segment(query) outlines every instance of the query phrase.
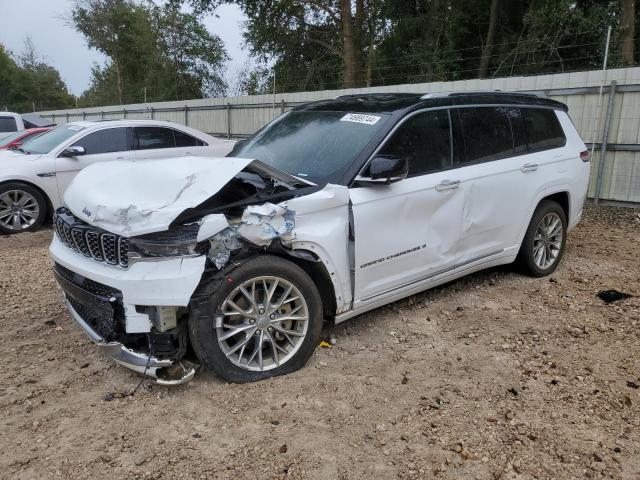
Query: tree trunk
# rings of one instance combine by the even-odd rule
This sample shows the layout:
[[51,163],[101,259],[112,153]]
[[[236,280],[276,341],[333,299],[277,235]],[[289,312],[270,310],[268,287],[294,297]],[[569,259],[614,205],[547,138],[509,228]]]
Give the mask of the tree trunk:
[[353,18],[351,10],[351,0],[340,0],[340,7],[342,24],[343,50],[342,54],[343,58],[343,88],[354,88],[359,86],[359,75],[361,68],[361,53],[358,53],[358,42],[355,37]]
[[634,64],[635,50],[635,19],[636,15],[635,8],[635,0],[621,0],[621,24],[620,41],[621,63],[628,65]]
[[122,74],[120,66],[118,60],[114,60],[114,65],[116,73],[116,79],[118,98],[119,104],[122,105],[123,103],[123,87]]
[[373,83],[373,68],[375,60],[375,33],[377,17],[377,12],[375,3],[374,1],[370,7],[368,23],[369,43],[367,58],[366,85],[367,87],[371,87]]
[[485,45],[483,49],[478,72],[478,75],[480,79],[486,78],[494,46],[495,32],[497,23],[499,0],[491,0],[489,23]]

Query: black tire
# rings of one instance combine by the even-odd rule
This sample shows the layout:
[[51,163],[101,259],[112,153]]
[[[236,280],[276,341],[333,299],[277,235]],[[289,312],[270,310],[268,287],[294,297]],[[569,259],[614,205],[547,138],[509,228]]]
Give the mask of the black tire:
[[[562,207],[556,202],[549,200],[543,200],[538,206],[534,213],[524,238],[518,255],[517,262],[524,273],[533,277],[541,277],[549,275],[555,271],[561,261],[565,248],[567,236],[567,220],[566,215]],[[562,238],[557,256],[551,265],[545,268],[541,268],[536,262],[534,255],[534,239],[537,229],[541,222],[548,214],[557,214],[561,221],[562,227]]]
[[[290,261],[272,255],[262,255],[250,259],[226,273],[221,271],[209,280],[204,280],[194,297],[200,299],[192,302],[189,317],[189,335],[194,351],[204,367],[228,382],[237,383],[253,382],[293,372],[304,366],[314,351],[319,341],[323,322],[322,305],[318,289],[306,272]],[[236,288],[253,279],[265,276],[277,277],[285,280],[297,288],[306,302],[308,321],[306,333],[297,350],[285,363],[264,371],[248,370],[235,364],[227,357],[218,341],[216,330],[216,318],[222,315],[221,308],[226,299]],[[240,340],[248,339],[251,335],[247,335]]]
[[[43,223],[47,216],[48,210],[46,201],[42,194],[35,188],[27,184],[19,182],[8,182],[0,185],[0,197],[7,192],[23,192],[31,196],[36,201],[38,208],[38,212],[36,217],[29,225],[19,229],[9,228],[3,224],[2,219],[0,219],[0,234],[14,234],[33,231],[38,229]],[[4,206],[0,203],[0,207]]]

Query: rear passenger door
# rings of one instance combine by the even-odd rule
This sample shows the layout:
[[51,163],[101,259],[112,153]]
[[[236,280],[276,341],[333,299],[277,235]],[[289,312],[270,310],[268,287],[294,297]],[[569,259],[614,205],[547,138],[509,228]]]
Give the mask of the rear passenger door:
[[[453,126],[459,149],[455,162],[460,168],[456,169],[464,197],[461,230],[456,267],[461,269],[500,257],[517,254],[522,233],[528,225],[536,197],[545,187],[549,175],[554,176],[549,172],[554,150],[546,150],[541,154],[531,149],[526,126],[527,109],[508,107],[488,107],[459,108],[452,110]],[[555,117],[553,110],[544,109],[550,114]],[[539,109],[532,109],[534,117]]]
[[185,133],[171,128],[155,126],[147,126],[133,128],[134,136],[134,146],[136,159],[153,159],[197,155],[202,149],[196,147],[201,147],[205,145],[203,141]]

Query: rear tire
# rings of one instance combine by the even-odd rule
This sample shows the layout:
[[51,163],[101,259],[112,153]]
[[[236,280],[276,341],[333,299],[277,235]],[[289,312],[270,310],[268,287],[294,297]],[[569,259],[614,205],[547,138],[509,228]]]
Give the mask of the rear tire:
[[197,356],[205,367],[226,381],[236,383],[247,383],[293,372],[305,365],[319,341],[323,320],[321,299],[316,286],[306,272],[292,262],[275,256],[263,255],[251,259],[226,274],[218,274],[199,289],[197,296],[203,300],[195,303],[190,310],[189,325],[190,340]]
[[543,200],[536,208],[522,243],[517,261],[524,273],[534,277],[540,277],[548,275],[554,272],[560,263],[565,248],[567,233],[567,220],[565,212],[559,204],[550,200]]
[[41,193],[35,188],[27,184],[19,182],[11,182],[0,185],[0,234],[13,234],[33,231],[39,228],[45,220],[47,213],[47,202]]

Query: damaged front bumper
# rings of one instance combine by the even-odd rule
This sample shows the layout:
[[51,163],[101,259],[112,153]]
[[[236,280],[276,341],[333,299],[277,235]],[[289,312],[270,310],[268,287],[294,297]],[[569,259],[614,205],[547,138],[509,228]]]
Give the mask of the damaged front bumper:
[[[67,308],[74,319],[95,343],[108,355],[119,364],[141,374],[155,378],[157,383],[161,384],[174,385],[185,383],[192,379],[196,371],[195,367],[189,366],[185,366],[181,362],[168,359],[159,359],[150,355],[133,351],[122,344],[118,342],[108,342],[90,327],[75,309],[68,300],[66,302]],[[179,366],[181,367],[181,371],[175,369]]]
[[169,384],[184,383],[192,378],[196,370],[196,365],[178,357],[153,356],[150,341],[157,331],[146,309],[167,306],[187,307],[194,291],[201,279],[205,263],[205,257],[179,258],[135,263],[126,268],[106,264],[83,256],[64,245],[55,235],[49,250],[54,263],[54,275],[63,292],[69,310],[72,316],[93,341],[118,363],[139,373],[155,378],[158,383]]

